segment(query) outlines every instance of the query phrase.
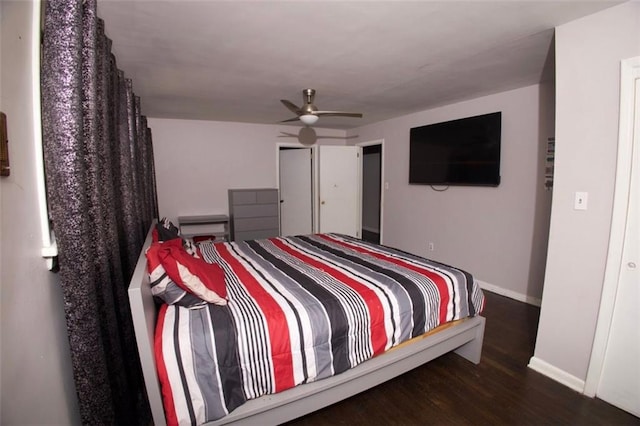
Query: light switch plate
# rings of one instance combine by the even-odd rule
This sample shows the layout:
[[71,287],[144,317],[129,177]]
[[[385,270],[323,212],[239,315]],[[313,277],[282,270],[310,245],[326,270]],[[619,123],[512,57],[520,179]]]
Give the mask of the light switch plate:
[[575,193],[574,206],[574,210],[587,210],[588,200],[588,193],[586,192],[577,192]]

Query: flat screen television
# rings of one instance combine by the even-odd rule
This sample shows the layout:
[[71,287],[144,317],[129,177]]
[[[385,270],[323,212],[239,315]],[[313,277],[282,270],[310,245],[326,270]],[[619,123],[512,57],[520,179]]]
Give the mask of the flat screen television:
[[418,127],[410,129],[410,151],[409,184],[497,186],[500,182],[501,111],[487,114]]

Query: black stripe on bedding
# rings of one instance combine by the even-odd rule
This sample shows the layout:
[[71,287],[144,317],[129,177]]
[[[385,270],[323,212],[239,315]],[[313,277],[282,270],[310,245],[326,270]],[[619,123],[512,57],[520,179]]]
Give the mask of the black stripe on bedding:
[[473,317],[477,315],[477,313],[473,300],[473,285],[474,283],[472,275],[465,271],[461,271],[464,275],[466,280],[467,300],[468,309],[469,309],[468,316]]
[[220,380],[222,385],[225,404],[229,412],[246,402],[242,384],[242,374],[239,359],[237,337],[235,332],[236,328],[231,314],[230,314],[228,306],[220,306],[209,304],[208,308],[212,323],[217,325],[213,328],[215,341],[225,343],[215,345],[217,363],[220,370]]
[[[363,240],[359,240],[347,235],[340,235],[341,238],[354,241],[361,245],[365,245],[374,249],[377,247],[382,248],[390,254],[398,255],[403,257],[407,260],[413,260],[422,262],[430,268],[446,272],[447,275],[458,273],[463,275],[465,280],[467,293],[467,304],[469,309],[468,316],[472,317],[478,314],[475,308],[473,301],[473,296],[474,280],[472,275],[464,270],[458,268],[444,263],[422,257],[406,251],[383,245],[377,245]],[[455,286],[452,289],[451,297],[453,304],[453,311],[456,312],[458,308],[455,303],[456,297]],[[467,313],[463,313],[460,317],[465,317]]]
[[[350,287],[347,283],[335,279],[326,272],[314,269],[309,275],[317,282],[327,287],[328,291],[332,292],[338,301],[339,307],[347,313],[352,313],[352,320],[347,314],[346,318],[347,322],[344,328],[338,328],[345,337],[344,339],[334,339],[351,354],[349,361],[350,366],[356,365],[369,358],[373,355],[371,343],[371,320],[367,303],[359,291]],[[324,265],[330,266],[335,271],[348,276],[352,275],[351,271],[346,270],[343,263],[336,262],[335,257],[331,257],[317,247],[304,243],[300,237],[287,237],[286,244],[294,250],[319,262]],[[366,282],[373,287],[376,286],[364,276],[350,277],[359,284]],[[389,301],[385,293],[385,298]]]
[[[322,250],[371,270],[385,275],[401,285],[409,295],[414,306],[412,311],[413,323],[412,337],[422,334],[426,331],[426,314],[427,310],[422,292],[418,287],[415,282],[392,269],[384,267],[381,264],[370,261],[363,257],[348,254],[340,250],[331,247],[323,242],[318,241],[308,237],[299,237],[299,239],[304,241],[318,249]],[[394,305],[390,302],[386,292],[383,292],[392,310]],[[373,282],[369,281],[372,285],[376,285]],[[392,321],[395,316],[391,315]]]
[[[380,252],[380,248],[384,249],[386,255],[399,256],[409,263],[414,263],[418,262],[419,266],[441,272],[447,281],[451,284],[449,277],[451,275],[462,275],[464,279],[468,312],[461,311],[460,318],[468,316],[474,317],[477,313],[473,301],[473,296],[474,280],[472,275],[465,271],[447,264],[423,257],[395,248],[383,245],[375,244],[346,235],[339,235],[340,238],[353,243],[357,245],[369,247],[372,251]],[[457,292],[457,286],[451,285],[449,298],[452,305],[452,311],[455,312],[465,307],[458,307],[456,302]]]
[[[185,393],[185,398],[191,425],[196,423],[195,413],[194,412],[188,385],[185,374],[184,370],[184,366],[180,351],[180,345],[178,344],[174,346],[177,363],[181,381],[182,387]],[[182,310],[180,309],[175,309],[175,320],[173,330],[173,335],[174,341],[179,342],[179,332],[180,318]]]
[[342,330],[349,327],[349,322],[341,303],[334,294],[324,288],[302,271],[298,270],[272,254],[271,252],[264,250],[263,258],[294,280],[320,302],[323,306],[330,307],[326,309],[329,319],[329,324],[331,328],[331,345],[333,358],[332,362],[335,374],[344,371],[350,368],[349,353],[348,346]]
[[[227,289],[232,295],[233,303],[238,305],[237,311],[239,316],[245,324],[252,324],[245,327],[254,331],[251,335],[247,335],[243,342],[248,345],[251,349],[245,352],[249,355],[249,362],[252,367],[260,370],[260,372],[250,376],[255,380],[250,383],[244,382],[245,387],[252,387],[252,395],[260,395],[262,385],[268,389],[276,389],[271,372],[272,365],[268,347],[268,343],[270,339],[265,320],[257,305],[252,297],[240,283],[238,277],[230,270],[226,278],[233,280],[233,285],[229,285]],[[246,259],[238,249],[239,243],[237,244],[228,246],[230,252],[237,258]],[[226,262],[219,262],[225,269],[227,266]],[[256,382],[259,378],[263,383]]]
[[[338,271],[350,275],[352,271],[347,271],[344,262],[337,262],[329,257],[327,253],[335,255],[324,241],[313,240],[304,236],[288,237],[288,241],[299,250],[314,258],[315,258],[326,264],[330,265]],[[357,282],[366,282],[371,287],[378,288],[381,292],[386,301],[386,305],[390,311],[390,320],[392,328],[396,329],[394,310],[394,306],[385,290],[367,275],[361,274],[357,274]],[[371,355],[371,349],[369,345],[361,346],[365,343],[359,340],[354,343],[360,345],[354,348],[358,354],[366,354],[365,358],[358,360],[368,359]],[[358,310],[360,317],[369,317],[368,309],[360,303],[354,304],[352,302],[351,306]],[[358,301],[362,301],[362,295],[345,295],[350,298],[354,297]],[[395,334],[391,334],[392,345],[396,345]],[[356,264],[366,269],[364,263],[354,262]],[[370,324],[370,320],[367,320],[366,324]],[[363,332],[357,329],[358,334]],[[368,330],[364,331],[369,335]]]
[[[289,306],[296,319],[296,324],[300,338],[300,342],[298,350],[303,354],[305,350],[305,334],[302,328],[302,321],[299,312],[291,301],[287,298],[274,286],[270,282],[262,273],[254,268],[254,271],[260,275],[270,285],[274,292],[276,292],[281,295],[283,299]],[[247,245],[257,254],[267,261],[273,264],[274,257],[267,252],[259,243],[254,240],[252,241],[247,241]],[[309,378],[309,374],[306,357],[301,357],[303,372],[303,383],[307,382]]]

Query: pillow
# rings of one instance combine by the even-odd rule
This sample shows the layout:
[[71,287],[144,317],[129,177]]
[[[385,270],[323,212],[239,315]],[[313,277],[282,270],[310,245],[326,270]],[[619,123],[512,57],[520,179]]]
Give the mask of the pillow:
[[227,297],[226,287],[224,279],[224,272],[220,266],[216,264],[209,264],[200,258],[194,257],[188,253],[183,247],[181,239],[173,239],[163,243],[159,243],[158,256],[160,262],[171,279],[182,289],[210,303],[221,305],[227,305],[226,295]]
[[183,238],[182,243],[183,241],[183,246],[186,252],[190,255],[198,258],[200,257],[198,253],[198,248],[194,239],[188,238]]
[[179,228],[174,225],[171,221],[164,217],[157,223],[156,228],[156,233],[154,233],[154,238],[157,237],[154,241],[168,241],[173,239],[180,238]]
[[179,287],[167,274],[159,259],[159,243],[155,243],[147,250],[146,254],[151,290],[153,295],[168,304],[176,304],[191,309],[196,309],[205,306],[207,302]]
[[162,242],[180,238],[182,238],[184,248],[191,256],[199,257],[197,248],[193,239],[181,237],[178,227],[174,225],[171,221],[164,217],[157,223],[155,228],[152,231],[152,242]]

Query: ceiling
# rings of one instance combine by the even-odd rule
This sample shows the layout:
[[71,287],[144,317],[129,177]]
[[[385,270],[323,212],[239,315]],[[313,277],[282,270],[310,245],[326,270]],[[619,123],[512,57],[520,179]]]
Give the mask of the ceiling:
[[322,117],[314,127],[347,129],[439,106],[540,82],[549,59],[554,27],[619,3],[608,1],[394,1],[193,1],[98,0],[98,15],[105,20],[106,33],[112,40],[118,66],[133,82],[134,92],[141,97],[142,112],[149,117],[264,123],[274,124],[294,116],[278,100],[287,99],[299,106],[303,103],[302,88],[316,88],[315,105],[321,110],[344,110],[364,113],[364,118]]

